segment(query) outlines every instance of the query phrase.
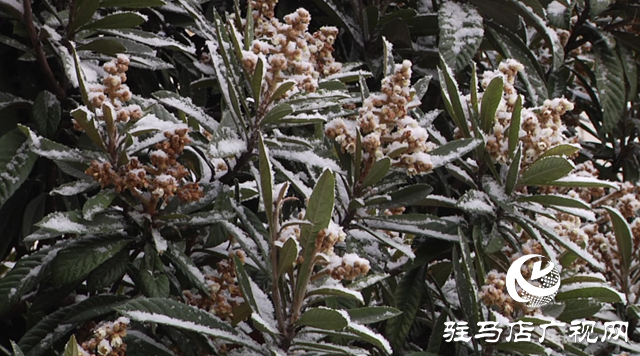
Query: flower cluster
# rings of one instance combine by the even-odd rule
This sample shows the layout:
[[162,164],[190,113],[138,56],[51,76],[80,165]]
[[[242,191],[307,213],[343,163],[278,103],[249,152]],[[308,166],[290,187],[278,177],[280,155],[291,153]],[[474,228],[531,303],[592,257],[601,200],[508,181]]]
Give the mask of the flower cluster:
[[330,256],[334,254],[334,248],[335,244],[340,242],[344,242],[346,235],[343,230],[341,226],[338,225],[331,221],[330,226],[326,229],[321,230],[318,234],[316,238],[316,250],[320,253],[322,253]]
[[116,120],[120,122],[125,122],[142,118],[143,113],[139,105],[131,105],[125,106],[124,103],[131,100],[132,94],[129,88],[125,83],[127,79],[126,73],[129,68],[130,59],[125,54],[119,54],[116,59],[104,64],[103,68],[106,73],[101,84],[93,84],[89,86],[89,100],[95,108],[101,108],[104,103],[108,102],[115,108],[116,116]]
[[225,259],[218,262],[216,270],[209,269],[205,271],[205,279],[210,289],[210,294],[204,297],[200,294],[194,294],[188,290],[182,292],[189,304],[208,311],[225,320],[230,321],[233,319],[233,309],[242,303],[243,299],[242,292],[238,284],[235,272],[233,256],[234,254],[244,263],[246,255],[243,250],[237,250],[229,254],[229,259]]
[[403,63],[395,66],[395,72],[382,80],[382,94],[373,94],[366,98],[356,120],[337,118],[328,123],[325,128],[325,134],[336,141],[344,152],[355,154],[358,130],[362,136],[362,144],[365,175],[376,161],[385,156],[393,157],[393,165],[406,170],[409,175],[423,174],[431,171],[434,167],[427,152],[435,148],[435,144],[427,141],[429,136],[425,128],[421,127],[415,119],[408,115],[409,111],[419,105],[419,100],[414,100],[415,92],[410,86],[411,72],[411,62],[406,59]]
[[370,269],[370,264],[368,260],[360,257],[354,253],[348,253],[341,256],[333,255],[330,259],[330,263],[326,268],[327,272],[331,275],[331,277],[337,280],[353,280],[368,273]]
[[340,72],[342,67],[341,63],[335,61],[333,54],[333,44],[338,33],[337,27],[323,27],[313,34],[308,32],[308,27],[312,17],[305,8],[299,8],[294,12],[284,17],[284,23],[275,17],[274,10],[277,0],[252,0],[255,39],[251,46],[251,50],[242,52],[242,64],[249,73],[253,74],[259,59],[263,60],[266,71],[265,85],[262,89],[269,98],[279,83],[288,80],[293,80],[296,84],[296,88],[290,91],[285,95],[291,95],[298,91],[313,92],[317,90],[319,78]]
[[154,213],[158,203],[161,199],[165,201],[176,194],[181,201],[187,202],[196,201],[203,197],[203,193],[197,182],[184,182],[189,174],[188,170],[181,164],[177,160],[190,140],[187,135],[188,129],[178,129],[173,132],[164,132],[166,140],[155,145],[155,150],[150,153],[150,164],[144,164],[136,157],[132,157],[128,163],[117,168],[108,162],[93,161],[85,172],[104,187],[113,186],[118,194],[127,191],[141,200],[146,213]]
[[91,338],[87,340],[80,345],[82,355],[87,356],[122,356],[126,355],[126,345],[123,341],[123,339],[126,335],[126,331],[129,325],[130,321],[127,317],[121,317],[112,322],[103,322],[96,328]]
[[497,270],[493,270],[488,273],[485,283],[481,288],[479,295],[484,304],[490,307],[497,309],[497,311],[509,317],[515,310],[521,309],[523,305],[520,303],[516,303],[509,295],[506,290],[506,274],[495,271]]
[[[578,143],[578,138],[568,138],[563,134],[566,128],[561,118],[567,111],[573,110],[573,104],[565,98],[557,98],[550,100],[545,100],[541,107],[529,108],[522,108],[521,115],[521,124],[519,136],[523,146],[523,158],[522,163],[523,167],[530,165],[545,152],[551,148],[561,144]],[[497,77],[503,77],[503,96],[496,112],[496,119],[494,123],[493,131],[486,139],[486,147],[492,158],[497,162],[505,164],[508,160],[509,156],[507,131],[511,123],[511,118],[518,95],[517,91],[514,85],[517,73],[524,69],[523,65],[512,59],[501,62],[497,70],[484,72],[481,84],[486,89],[490,82]]]

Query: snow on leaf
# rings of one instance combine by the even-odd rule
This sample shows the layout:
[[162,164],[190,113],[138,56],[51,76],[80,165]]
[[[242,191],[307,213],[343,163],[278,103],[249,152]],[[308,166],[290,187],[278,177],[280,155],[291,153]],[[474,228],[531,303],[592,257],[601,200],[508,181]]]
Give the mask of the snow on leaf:
[[182,111],[196,120],[210,132],[214,132],[218,128],[219,124],[201,108],[192,103],[190,98],[181,96],[175,93],[167,91],[158,91],[152,94],[157,99],[164,104]]
[[443,3],[438,13],[438,18],[440,26],[440,41],[438,46],[441,54],[449,66],[458,70],[462,69],[468,65],[470,60],[481,44],[484,34],[483,18],[471,5],[465,4],[461,4],[451,1]]

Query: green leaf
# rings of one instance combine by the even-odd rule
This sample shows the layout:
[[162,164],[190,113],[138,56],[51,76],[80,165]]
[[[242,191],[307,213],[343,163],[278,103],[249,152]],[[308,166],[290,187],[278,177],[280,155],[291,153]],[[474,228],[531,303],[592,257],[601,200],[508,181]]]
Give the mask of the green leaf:
[[76,241],[58,253],[52,264],[52,268],[53,280],[56,285],[64,285],[73,283],[81,280],[97,267],[112,257],[129,244],[132,240],[127,237],[121,236],[103,237],[86,238]]
[[479,139],[466,138],[468,139],[462,139],[449,142],[436,148],[428,153],[431,157],[432,163],[434,169],[445,165],[463,157],[466,154],[470,152],[484,142]]
[[175,245],[171,245],[170,248],[162,255],[168,257],[172,264],[181,272],[186,276],[192,286],[197,288],[207,296],[211,291],[207,286],[204,275],[189,256],[188,256]]
[[122,44],[118,41],[111,39],[102,38],[98,38],[86,43],[78,46],[77,51],[92,51],[105,54],[111,56],[116,56],[117,54],[127,52],[127,48]]
[[29,145],[25,136],[21,133],[19,129],[14,129],[0,137],[0,147],[3,147],[0,151],[0,208],[9,199],[24,182],[28,177],[37,159],[37,155],[30,151]]
[[245,300],[249,305],[254,312],[259,313],[260,310],[256,301],[254,297],[250,278],[246,272],[243,262],[239,258],[235,253],[233,256],[235,270],[236,272],[238,283],[242,291],[243,296]]
[[247,346],[255,350],[260,350],[261,348],[256,342],[239,333],[227,323],[223,321],[211,313],[185,304],[174,300],[161,298],[138,298],[115,308],[119,313],[132,319],[141,322],[152,322],[163,325],[171,326],[180,329],[210,336],[237,344]]
[[632,254],[634,250],[633,235],[629,225],[626,220],[619,211],[607,206],[602,207],[606,209],[610,216],[617,244],[617,250],[621,258],[621,266],[622,270],[628,272],[632,262]]
[[483,94],[480,115],[480,121],[482,126],[482,130],[487,134],[491,133],[493,129],[496,111],[502,98],[503,90],[503,82],[502,78],[498,76],[493,79],[489,84]]
[[472,5],[450,2],[442,4],[438,12],[438,21],[440,30],[439,37],[438,50],[448,65],[458,71],[466,67],[479,48],[483,38],[483,19]]
[[63,356],[79,356],[79,346],[76,340],[75,335],[72,335],[67,343],[65,347],[65,350]]
[[389,157],[385,157],[375,162],[365,178],[362,184],[362,188],[368,187],[377,183],[384,178],[387,174],[391,166],[391,160]]
[[417,268],[407,272],[399,282],[395,292],[396,307],[403,313],[397,317],[392,319],[387,322],[385,335],[394,347],[394,349],[401,349],[406,343],[406,339],[413,325],[416,314],[420,308],[422,297],[425,291],[424,279],[425,269],[424,264],[421,268]]
[[293,88],[296,84],[296,82],[292,80],[288,80],[281,83],[280,83],[273,93],[270,99],[270,102],[272,102],[279,99],[287,92]]
[[129,300],[129,297],[122,295],[115,295],[103,294],[101,295],[95,295],[88,298],[75,304],[73,309],[68,314],[63,323],[76,323],[88,321],[92,319],[106,315],[113,312],[113,307],[123,304],[125,301]]
[[510,157],[513,158],[517,148],[520,141],[519,134],[520,136],[521,120],[522,100],[522,96],[518,94],[518,97],[515,103],[513,111],[511,117],[511,121],[508,134],[509,142],[508,141]]
[[464,238],[462,233],[462,229],[459,229],[459,235],[461,236],[460,247],[460,258],[459,260],[457,251],[454,247],[452,260],[453,264],[454,278],[456,282],[456,288],[460,302],[465,318],[469,322],[472,332],[476,332],[477,328],[478,316],[481,315],[479,311],[477,302],[479,299],[477,294],[478,288],[475,283],[471,268],[473,263],[467,243]]
[[361,339],[365,341],[374,345],[384,351],[388,354],[392,354],[392,349],[388,341],[381,335],[373,331],[365,326],[352,322],[351,321],[347,327],[347,331],[356,335]]
[[349,323],[349,318],[344,311],[340,311],[323,307],[317,308],[310,308],[303,314],[297,322],[298,325],[314,327],[325,330],[343,330]]
[[447,322],[448,314],[442,311],[440,315],[434,322],[434,327],[431,335],[429,339],[429,343],[427,348],[427,352],[423,353],[425,355],[421,355],[420,353],[413,354],[409,354],[415,356],[429,356],[438,354],[442,343],[444,333],[445,325],[446,320]]
[[73,18],[69,22],[70,32],[75,33],[78,29],[89,21],[93,16],[96,11],[100,5],[101,0],[78,0],[73,3],[74,7],[71,12],[74,14]]
[[135,285],[139,285],[143,294],[150,297],[168,297],[170,293],[170,283],[163,264],[155,248],[150,243],[146,243],[144,250],[145,254],[141,262],[139,272],[139,284],[137,280]]
[[127,353],[130,353],[134,355],[144,355],[167,356],[177,356],[175,353],[162,343],[140,331],[136,330],[127,330],[127,334],[123,340],[127,347]]
[[561,187],[571,187],[575,188],[580,187],[590,188],[601,187],[607,188],[618,189],[618,186],[612,182],[607,181],[589,177],[572,176],[568,176],[563,178],[540,185],[545,185]]
[[298,254],[299,244],[295,238],[288,238],[283,245],[281,249],[279,254],[278,265],[278,277],[280,277],[288,268],[292,267],[297,258]]
[[440,57],[440,66],[438,70],[441,86],[442,94],[446,109],[456,125],[461,131],[465,138],[471,137],[470,132],[467,122],[466,116],[461,103],[461,95],[458,89],[458,85],[454,78],[450,68],[445,62],[444,58]]
[[418,80],[413,86],[415,93],[414,99],[421,100],[424,96],[429,88],[429,84],[432,78],[432,76],[430,75],[426,75]]
[[626,298],[619,292],[612,288],[605,285],[597,285],[582,283],[583,284],[571,285],[573,289],[565,290],[566,286],[559,291],[555,298],[556,301],[563,301],[573,299],[583,299],[590,298],[606,303],[612,303],[625,302]]
[[[55,212],[48,215],[41,221],[35,225],[42,229],[54,233],[52,237],[59,236],[65,234],[104,234],[118,232],[125,228],[126,223],[120,214],[108,214],[104,213],[95,215],[91,221],[84,220],[80,211],[73,210],[64,212]],[[35,234],[31,234],[25,238],[26,243],[44,239]]]
[[391,247],[395,248],[410,258],[415,258],[415,255],[409,245],[406,245],[391,238],[383,233],[379,233],[374,230],[364,226],[356,224],[357,227],[367,232],[384,244]]
[[565,176],[575,169],[575,166],[567,159],[557,156],[552,156],[543,158],[537,160],[523,173],[519,183],[523,185],[535,185],[548,183],[559,179]]
[[544,20],[522,1],[514,0],[509,0],[507,1],[509,8],[514,9],[528,24],[536,29],[538,33],[542,35],[545,39],[546,45],[548,46],[553,57],[553,69],[558,69],[564,64],[564,49],[555,31],[547,26]]
[[383,35],[382,39],[383,43],[383,75],[386,77],[393,74],[395,71],[395,64],[392,51],[393,46]]
[[571,299],[565,300],[561,302],[564,307],[563,311],[556,319],[566,322],[570,322],[574,320],[579,319],[587,318],[592,316],[601,310],[602,304],[596,300],[590,299],[584,298],[586,299]]
[[552,156],[564,156],[568,157],[573,155],[581,149],[580,145],[576,144],[562,144],[553,147],[543,153],[540,157],[541,158]]
[[598,95],[602,108],[603,121],[602,128],[605,133],[611,132],[616,127],[618,122],[622,119],[626,103],[626,95],[624,75],[624,69],[615,49],[616,44],[614,39],[606,35],[596,28],[589,26],[584,27],[593,37],[591,41],[593,45],[595,54],[595,70]]
[[49,269],[49,265],[59,251],[65,244],[59,244],[54,247],[47,247],[19,260],[13,268],[2,278],[0,278],[0,316],[8,310],[26,293],[32,290],[42,279]]
[[11,340],[11,343],[13,354],[12,356],[25,356],[23,352],[20,348],[15,342]]
[[47,137],[52,137],[56,131],[61,118],[61,106],[55,95],[47,91],[42,91],[37,96],[33,106],[33,114],[36,126],[36,128],[41,135]]
[[533,195],[529,196],[522,196],[517,198],[517,201],[534,202],[539,203],[546,206],[561,206],[573,208],[584,209],[590,209],[590,206],[582,200],[571,198],[567,196],[563,195]]
[[126,273],[129,262],[129,252],[127,249],[123,249],[113,257],[106,261],[91,272],[87,278],[87,287],[89,291],[99,291],[110,286],[120,280]]
[[545,355],[547,354],[543,346],[533,342],[525,341],[519,341],[517,342],[502,342],[495,345],[495,348],[502,351],[515,352],[526,354],[534,354]]
[[519,72],[518,76],[529,94],[530,101],[536,105],[542,105],[544,100],[548,98],[548,92],[545,80],[545,74],[536,57],[529,48],[518,35],[510,30],[498,25],[494,22],[489,22],[486,30],[496,49],[505,58],[513,58],[522,64],[527,70]]
[[517,183],[521,166],[522,156],[522,146],[519,146],[517,150],[514,155],[510,165],[505,184],[505,192],[509,197],[512,193]]
[[103,189],[92,197],[87,200],[83,206],[82,215],[85,220],[91,221],[96,214],[105,210],[109,207],[112,201],[116,198],[117,194],[112,190],[107,189]]
[[76,305],[69,305],[52,313],[47,315],[25,333],[18,344],[23,351],[29,356],[38,356],[43,354],[51,348],[53,344],[67,335],[76,327],[76,323],[63,323],[69,313]]
[[317,288],[312,289],[308,291],[307,296],[318,295],[331,296],[335,296],[350,299],[357,301],[361,304],[364,304],[364,300],[361,293],[351,288],[347,288],[340,285],[334,286],[324,286]]
[[272,124],[277,125],[282,119],[288,115],[293,113],[293,109],[292,106],[286,103],[281,103],[270,110],[264,117],[260,124],[263,126],[268,124]]
[[98,20],[88,24],[82,27],[81,30],[111,29],[127,28],[131,28],[143,24],[146,20],[146,18],[139,14],[134,12],[124,12],[108,15]]
[[253,94],[253,98],[255,102],[255,107],[258,108],[260,107],[261,94],[262,90],[262,86],[266,72],[263,61],[261,57],[259,57],[256,66],[251,82],[251,86]]
[[100,6],[103,7],[112,7],[135,8],[146,8],[150,7],[163,6],[167,3],[163,0],[103,0]]
[[30,101],[21,98],[8,93],[6,93],[0,92],[0,110],[2,110],[6,108],[14,105],[25,104],[30,104]]
[[382,307],[366,307],[346,310],[349,314],[352,321],[361,324],[368,324],[375,323],[396,317],[403,312],[393,307],[380,306]]
[[271,236],[276,236],[277,231],[273,231],[277,222],[273,220],[279,218],[274,216],[273,211],[274,207],[273,188],[273,172],[272,167],[266,146],[265,147],[262,135],[259,135],[258,139],[259,159],[260,189],[260,191],[269,225],[269,229],[271,232]]
[[106,153],[107,151],[104,141],[96,125],[96,120],[94,114],[84,107],[80,107],[76,109],[71,111],[71,115],[72,115],[77,123],[85,132],[92,141],[100,148]]
[[201,108],[193,103],[189,97],[185,97],[169,91],[157,91],[152,94],[157,100],[163,104],[180,110],[194,119],[207,130],[212,133],[216,131],[219,125],[217,121],[210,116]]

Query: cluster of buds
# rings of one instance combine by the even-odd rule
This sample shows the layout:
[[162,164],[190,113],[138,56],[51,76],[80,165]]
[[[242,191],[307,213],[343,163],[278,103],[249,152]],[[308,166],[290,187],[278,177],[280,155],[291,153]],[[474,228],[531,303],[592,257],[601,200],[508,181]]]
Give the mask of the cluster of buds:
[[118,193],[126,191],[139,198],[143,205],[145,212],[152,214],[156,211],[157,205],[161,198],[165,203],[169,197],[177,195],[180,200],[186,202],[196,201],[205,196],[197,182],[184,183],[184,179],[189,175],[189,171],[181,164],[177,160],[190,140],[187,135],[188,129],[178,129],[173,132],[165,132],[166,140],[157,144],[150,155],[150,164],[144,164],[136,157],[132,157],[127,164],[115,168],[108,162],[93,161],[85,172],[104,187],[113,186]]
[[370,95],[364,102],[356,120],[337,118],[328,123],[325,128],[325,134],[336,141],[344,152],[355,154],[358,129],[362,137],[362,144],[365,174],[375,162],[385,156],[394,156],[393,165],[406,170],[409,175],[423,174],[431,171],[433,167],[430,157],[427,152],[435,148],[434,144],[427,141],[428,134],[425,128],[421,127],[415,119],[408,115],[408,111],[420,104],[418,100],[414,100],[415,92],[410,86],[411,70],[411,61],[405,60],[402,64],[396,65],[394,73],[384,78],[382,82],[382,93]]
[[230,321],[234,318],[233,309],[242,303],[244,299],[240,288],[238,285],[234,267],[234,253],[244,264],[246,256],[243,250],[237,250],[229,254],[229,259],[225,259],[218,262],[216,270],[205,271],[205,279],[210,289],[210,294],[206,296],[198,294],[194,294],[188,290],[182,292],[189,304],[208,311],[224,320]]
[[370,264],[368,260],[360,257],[354,253],[347,253],[341,257],[336,255],[331,256],[331,261],[326,270],[330,273],[331,277],[337,280],[353,280],[368,273],[370,269]]
[[274,11],[277,0],[252,0],[255,37],[250,50],[242,52],[242,65],[248,73],[253,74],[259,59],[262,58],[266,71],[265,83],[262,89],[268,98],[274,91],[279,83],[289,79],[296,82],[296,87],[284,95],[291,95],[299,91],[306,92],[313,92],[317,90],[319,78],[340,72],[342,67],[341,63],[335,61],[333,54],[333,44],[338,33],[337,27],[323,27],[313,34],[307,31],[312,17],[303,7],[284,17],[284,23],[276,18]]
[[[557,98],[550,100],[546,100],[541,107],[533,108],[522,108],[521,115],[521,124],[519,136],[523,146],[523,168],[527,167],[549,149],[561,144],[578,143],[578,138],[568,138],[564,135],[565,127],[561,118],[566,112],[573,110],[573,104],[565,98]],[[492,134],[487,137],[486,148],[496,162],[506,164],[509,156],[508,145],[508,138],[505,134],[511,123],[511,116],[518,97],[518,93],[514,85],[518,73],[524,69],[523,65],[512,59],[501,62],[497,70],[484,72],[481,84],[486,89],[490,82],[497,77],[503,77],[503,96],[497,110]]]
[[102,81],[102,84],[93,84],[89,85],[89,100],[94,108],[101,108],[104,103],[108,102],[115,108],[116,120],[120,122],[125,122],[142,118],[143,113],[139,105],[131,105],[125,106],[124,103],[131,100],[132,94],[129,88],[125,83],[127,80],[126,72],[128,71],[130,60],[125,54],[119,54],[117,58],[103,65],[106,74]]
[[329,227],[320,231],[316,238],[316,251],[330,256],[334,254],[334,248],[335,244],[340,242],[344,242],[346,235],[344,232],[342,227],[332,221],[331,220]]
[[112,322],[105,322],[100,324],[95,330],[91,338],[83,342],[80,346],[82,355],[89,356],[122,356],[126,355],[126,345],[123,341],[123,339],[126,335],[126,331],[129,325],[130,321],[127,317],[121,317]]
[[491,270],[488,274],[484,284],[481,288],[479,295],[484,304],[495,309],[502,314],[506,316],[510,316],[517,310],[522,310],[523,306],[521,303],[516,303],[509,295],[506,289],[506,274],[498,272],[495,270]]

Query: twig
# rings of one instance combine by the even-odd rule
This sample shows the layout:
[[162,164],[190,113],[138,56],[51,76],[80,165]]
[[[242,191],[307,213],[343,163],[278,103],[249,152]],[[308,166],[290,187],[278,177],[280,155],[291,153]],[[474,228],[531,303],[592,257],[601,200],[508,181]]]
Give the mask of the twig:
[[49,89],[55,94],[59,100],[66,100],[66,93],[56,79],[47,61],[45,53],[42,44],[39,39],[38,36],[33,19],[31,0],[23,0],[23,5],[24,9],[23,20],[27,29],[28,34],[35,52],[36,58],[41,70],[46,78]]

